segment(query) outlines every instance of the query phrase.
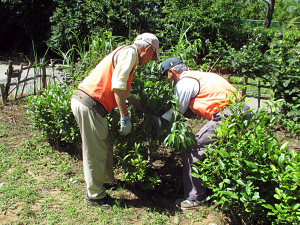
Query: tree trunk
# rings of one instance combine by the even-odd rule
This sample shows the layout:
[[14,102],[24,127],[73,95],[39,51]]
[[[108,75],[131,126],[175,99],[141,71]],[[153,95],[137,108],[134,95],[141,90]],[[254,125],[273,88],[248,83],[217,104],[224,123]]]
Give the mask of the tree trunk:
[[270,28],[270,26],[274,10],[275,2],[275,0],[269,0],[269,2],[265,1],[268,5],[268,9],[264,24],[264,29],[269,28]]

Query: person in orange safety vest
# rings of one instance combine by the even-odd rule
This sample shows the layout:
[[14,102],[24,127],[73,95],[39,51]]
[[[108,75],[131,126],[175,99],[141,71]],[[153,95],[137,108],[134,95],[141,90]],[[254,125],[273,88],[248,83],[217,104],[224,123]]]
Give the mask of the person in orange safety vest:
[[[162,63],[162,75],[175,81],[174,93],[177,97],[179,101],[178,111],[183,114],[185,113],[188,107],[197,115],[209,120],[200,130],[196,135],[196,146],[189,147],[183,155],[183,176],[184,198],[176,200],[176,206],[182,209],[191,209],[203,206],[206,202],[206,188],[202,186],[202,180],[191,175],[193,171],[192,164],[199,160],[203,160],[207,151],[205,147],[217,141],[214,131],[217,127],[217,123],[223,118],[226,118],[233,113],[225,107],[231,103],[227,100],[236,90],[231,84],[219,75],[212,73],[188,70],[185,64],[180,60],[176,58],[169,58]],[[161,117],[171,122],[173,109],[171,109]],[[243,113],[246,113],[244,118],[251,113],[246,111],[251,108],[245,104],[241,104]],[[222,115],[219,108],[223,108],[224,115]]]
[[80,129],[82,144],[83,163],[84,173],[87,189],[85,201],[88,205],[95,205],[108,210],[116,201],[106,194],[106,190],[103,185],[105,183],[110,183],[114,181],[113,166],[113,150],[112,139],[105,116],[118,106],[120,114],[120,129],[119,131],[121,135],[126,135],[131,131],[132,125],[128,113],[126,104],[126,100],[141,111],[146,112],[137,98],[129,92],[136,65],[142,66],[146,64],[151,60],[159,60],[158,52],[159,48],[159,41],[157,37],[150,33],[144,33],[137,36],[133,44],[119,47],[105,57],[87,77],[81,82],[71,98],[71,108]]

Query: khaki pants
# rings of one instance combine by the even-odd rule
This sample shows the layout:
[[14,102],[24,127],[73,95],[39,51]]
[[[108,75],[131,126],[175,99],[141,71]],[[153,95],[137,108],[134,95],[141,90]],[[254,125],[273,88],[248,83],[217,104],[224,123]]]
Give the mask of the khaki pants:
[[109,183],[114,181],[113,166],[113,151],[112,138],[108,128],[107,120],[101,116],[91,109],[90,109],[77,100],[73,98],[71,100],[71,108],[74,115],[77,123],[80,129],[81,136],[82,140],[82,146],[83,162],[84,174],[87,187],[87,193],[89,198],[94,199],[100,199],[106,197],[106,191],[104,187],[103,188],[103,183]]

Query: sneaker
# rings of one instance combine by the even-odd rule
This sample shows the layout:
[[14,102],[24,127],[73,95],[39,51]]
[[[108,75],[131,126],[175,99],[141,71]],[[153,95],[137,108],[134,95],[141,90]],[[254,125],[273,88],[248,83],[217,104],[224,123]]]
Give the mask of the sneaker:
[[107,194],[104,198],[100,199],[90,199],[86,193],[85,202],[88,204],[86,205],[94,206],[98,206],[100,207],[104,210],[108,210],[109,209],[115,204],[115,200],[108,195]]
[[200,208],[206,205],[207,201],[206,203],[206,198],[205,198],[201,200],[191,200],[177,199],[176,202],[176,206],[181,209],[184,210],[188,210]]

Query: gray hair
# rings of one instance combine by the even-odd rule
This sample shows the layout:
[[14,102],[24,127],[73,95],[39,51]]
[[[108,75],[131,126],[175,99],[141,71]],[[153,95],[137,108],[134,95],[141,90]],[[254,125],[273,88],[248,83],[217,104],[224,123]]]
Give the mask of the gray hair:
[[181,63],[177,65],[171,68],[169,68],[177,72],[177,73],[181,73],[180,74],[184,72],[184,71],[188,71],[188,69],[184,63]]
[[152,45],[142,40],[135,40],[133,44],[134,45],[142,49],[146,48],[147,46]]

